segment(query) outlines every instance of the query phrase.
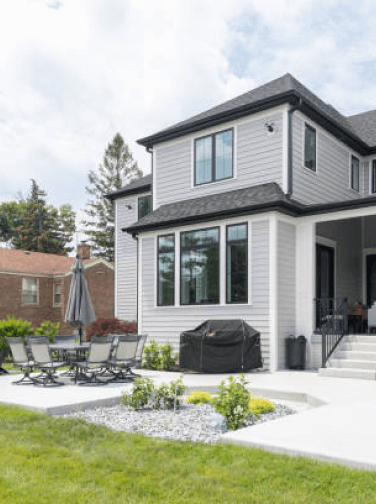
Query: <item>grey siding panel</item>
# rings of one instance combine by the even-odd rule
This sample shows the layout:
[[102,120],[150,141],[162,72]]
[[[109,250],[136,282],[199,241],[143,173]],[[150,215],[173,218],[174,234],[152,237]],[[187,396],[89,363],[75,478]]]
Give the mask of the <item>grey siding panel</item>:
[[157,206],[174,202],[232,190],[270,182],[276,182],[282,186],[282,142],[283,138],[282,123],[282,113],[278,112],[266,119],[274,123],[274,132],[270,135],[265,128],[266,117],[240,124],[236,128],[235,138],[236,142],[234,153],[234,178],[198,186],[194,186],[193,160],[192,158],[194,139],[178,140],[172,144],[165,147],[162,145],[157,148],[155,158],[156,190]]
[[366,161],[368,162],[364,162],[363,175],[363,194],[365,197],[370,196],[371,192],[370,181],[370,162]]
[[376,248],[376,215],[371,215],[373,216],[368,216],[364,217],[364,240],[363,247],[367,249],[368,248]]
[[362,230],[361,217],[352,219],[323,223],[317,224],[316,229],[316,235],[331,239],[336,242],[335,271],[336,297],[347,297],[349,304],[362,300],[362,249],[361,245],[362,235]]
[[277,321],[278,349],[278,369],[285,369],[285,338],[291,334],[295,335],[296,328],[295,324],[296,316],[296,299],[295,295],[296,289],[296,230],[295,226],[291,224],[279,221],[277,227],[277,287],[278,297],[277,303],[278,317]]
[[[304,122],[301,116],[293,114],[293,198],[305,204],[315,204],[333,201],[341,201],[360,198],[360,194],[350,188],[350,157],[351,153],[345,145],[318,130],[317,131],[317,173],[313,172],[304,166],[303,151],[303,131]],[[363,164],[360,158],[360,190],[362,194]]]
[[269,368],[269,232],[269,225],[267,220],[252,223],[251,246],[252,263],[250,270],[250,279],[252,286],[252,305],[191,306],[155,307],[155,279],[156,275],[155,246],[156,237],[140,237],[142,244],[142,332],[146,333],[160,343],[170,342],[174,347],[175,351],[179,351],[180,333],[185,330],[191,329],[208,319],[218,319],[241,318],[261,332],[262,353],[265,368]]
[[[116,239],[115,268],[117,281],[116,284],[116,297],[115,316],[122,320],[137,320],[137,241],[130,235],[122,231],[122,228],[129,226],[137,220],[138,216],[138,196],[131,196],[119,198],[115,200],[116,210]],[[126,205],[130,205],[131,209],[126,208]],[[144,193],[143,196],[151,193]]]

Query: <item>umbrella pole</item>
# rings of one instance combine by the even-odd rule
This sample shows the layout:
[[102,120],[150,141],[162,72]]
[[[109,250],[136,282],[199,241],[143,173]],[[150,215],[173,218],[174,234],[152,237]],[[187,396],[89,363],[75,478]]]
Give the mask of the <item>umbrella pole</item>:
[[79,332],[80,346],[82,343],[82,327],[80,324],[79,328]]

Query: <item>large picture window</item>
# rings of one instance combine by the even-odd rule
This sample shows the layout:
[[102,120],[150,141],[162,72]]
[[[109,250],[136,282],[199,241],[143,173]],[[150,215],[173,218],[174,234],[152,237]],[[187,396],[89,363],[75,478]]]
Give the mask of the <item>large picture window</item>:
[[38,302],[38,280],[34,278],[23,278],[22,281],[22,304],[37,304]]
[[356,156],[351,156],[351,188],[358,192],[359,192],[359,158],[355,157]]
[[157,302],[158,306],[167,306],[174,305],[175,299],[175,291],[174,287],[175,279],[175,239],[174,235],[158,236],[158,267],[157,276],[158,280],[157,285]]
[[195,140],[195,185],[198,185],[233,177],[233,129],[200,138]]
[[241,224],[237,225],[227,226],[226,247],[226,303],[248,303],[248,233],[247,224]]
[[305,124],[305,136],[304,163],[305,167],[306,167],[315,172],[316,172],[316,130],[308,124]]
[[219,304],[219,227],[208,229],[181,233],[181,263],[180,267],[181,305],[210,304]]

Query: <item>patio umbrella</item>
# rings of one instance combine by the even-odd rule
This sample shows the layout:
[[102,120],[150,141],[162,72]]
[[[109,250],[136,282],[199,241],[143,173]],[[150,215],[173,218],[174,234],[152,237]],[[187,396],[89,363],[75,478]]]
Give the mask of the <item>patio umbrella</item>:
[[82,326],[86,326],[95,320],[95,316],[87,286],[86,281],[83,275],[84,269],[81,258],[78,254],[73,269],[73,275],[70,288],[70,292],[65,317],[66,322],[75,327],[79,327],[80,343],[82,343]]

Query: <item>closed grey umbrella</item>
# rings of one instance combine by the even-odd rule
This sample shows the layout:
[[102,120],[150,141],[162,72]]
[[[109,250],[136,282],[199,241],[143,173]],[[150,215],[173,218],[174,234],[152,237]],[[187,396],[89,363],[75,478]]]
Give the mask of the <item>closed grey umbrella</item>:
[[86,326],[95,320],[95,316],[87,286],[86,281],[83,275],[84,269],[81,259],[77,254],[73,270],[73,275],[70,288],[70,291],[65,318],[66,322],[75,327],[79,327],[80,343],[82,343],[82,326]]

